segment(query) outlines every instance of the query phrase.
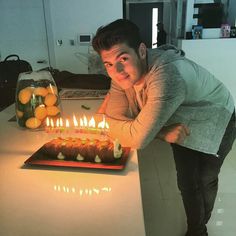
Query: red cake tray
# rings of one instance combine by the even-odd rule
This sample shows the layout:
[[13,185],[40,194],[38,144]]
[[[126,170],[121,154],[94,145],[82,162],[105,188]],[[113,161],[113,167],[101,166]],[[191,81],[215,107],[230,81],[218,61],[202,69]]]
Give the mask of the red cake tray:
[[49,155],[44,152],[42,147],[38,150],[24,162],[26,165],[37,166],[45,166],[62,167],[83,168],[104,169],[117,170],[121,170],[125,168],[129,155],[130,151],[130,147],[123,147],[123,152],[122,157],[118,159],[111,163],[97,163],[81,161],[64,160],[54,159]]

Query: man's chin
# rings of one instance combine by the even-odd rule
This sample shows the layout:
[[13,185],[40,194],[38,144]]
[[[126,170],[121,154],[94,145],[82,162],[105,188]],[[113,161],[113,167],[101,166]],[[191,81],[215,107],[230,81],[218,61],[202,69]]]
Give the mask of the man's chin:
[[125,90],[125,89],[129,89],[129,88],[133,87],[133,84],[129,82],[122,82],[124,83],[119,83],[120,87]]

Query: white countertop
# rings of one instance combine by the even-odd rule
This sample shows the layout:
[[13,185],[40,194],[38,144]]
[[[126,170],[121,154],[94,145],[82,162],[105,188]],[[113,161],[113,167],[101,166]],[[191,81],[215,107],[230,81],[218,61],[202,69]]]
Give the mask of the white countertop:
[[[55,236],[145,236],[138,163],[136,150],[132,150],[125,169],[121,171],[65,168],[46,168],[39,167],[29,168],[24,165],[24,161],[30,157],[33,153],[45,143],[48,138],[47,134],[43,131],[37,131],[23,130],[17,127],[17,122],[7,122],[14,114],[14,104],[0,113],[0,201],[0,235],[7,236]],[[90,100],[84,101],[74,100],[72,101],[63,101],[64,112],[68,113],[81,111],[81,103],[92,108],[88,111],[83,110],[83,114],[95,112],[101,100]]]

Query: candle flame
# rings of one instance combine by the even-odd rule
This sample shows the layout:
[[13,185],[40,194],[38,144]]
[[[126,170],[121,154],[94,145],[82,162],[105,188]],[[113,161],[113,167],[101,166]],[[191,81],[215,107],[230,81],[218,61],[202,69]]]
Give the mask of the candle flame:
[[73,122],[75,127],[78,127],[78,122],[74,114],[73,117]]
[[86,116],[84,114],[83,119],[83,123],[86,128],[88,126],[88,122]]
[[83,120],[84,119],[80,118],[80,126],[83,127],[84,125]]
[[105,129],[103,128],[109,129],[109,126],[107,122],[106,121],[105,116],[103,116],[103,120],[102,121],[98,123],[98,128]]
[[50,124],[53,129],[54,126],[54,122],[52,118],[50,120]]
[[63,119],[60,117],[59,121],[60,125],[60,127],[63,127]]
[[60,120],[58,118],[56,121],[56,127],[59,127],[60,125]]
[[98,128],[102,128],[102,130],[105,126],[103,121],[102,121],[98,123]]
[[66,125],[65,123],[66,128],[69,128],[70,126],[69,121],[70,120],[66,119]]
[[84,116],[79,118],[79,123],[77,118],[73,113],[73,121],[69,119],[57,118],[59,119],[54,120],[51,118],[47,117],[46,120],[46,127],[49,128],[64,128],[62,127],[70,128],[70,122],[72,122],[71,126],[72,125],[75,128],[84,128],[89,130],[90,128],[101,129],[105,130],[104,129],[108,130],[109,129],[109,125],[106,121],[105,116],[103,116],[103,118],[101,122],[96,123],[96,122],[93,116],[89,119],[84,115],[82,115]]
[[46,119],[46,126],[49,127],[50,126],[50,122],[48,116]]
[[88,126],[91,127],[95,128],[95,120],[93,116],[89,121],[89,122]]

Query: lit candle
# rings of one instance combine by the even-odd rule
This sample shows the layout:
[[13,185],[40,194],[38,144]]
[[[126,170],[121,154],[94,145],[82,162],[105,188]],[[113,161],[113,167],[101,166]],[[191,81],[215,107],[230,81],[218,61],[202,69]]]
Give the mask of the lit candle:
[[105,114],[104,116],[103,114],[102,128],[102,135],[103,139],[108,139],[108,137],[107,133],[109,130],[109,126],[106,120]]
[[60,133],[60,122],[59,118],[57,118],[56,123],[56,131],[55,129],[56,133]]
[[86,117],[84,114],[83,119],[83,132],[86,133],[87,133],[88,126],[88,122]]
[[54,131],[54,122],[52,118],[50,120],[50,125],[51,127],[50,132],[53,133]]
[[64,138],[68,137],[69,133],[70,125],[70,123],[68,119],[64,119],[64,121],[61,117],[59,120],[59,126],[60,132],[62,137]]
[[68,119],[66,119],[65,122],[65,128],[64,132],[66,136],[68,136],[70,132],[69,131],[70,127],[70,123]]
[[76,118],[74,114],[73,117],[73,121],[75,132],[75,133],[79,133],[80,131],[77,119]]
[[50,129],[50,122],[48,116],[46,119],[46,124],[45,129],[46,133],[49,133]]
[[60,133],[64,132],[63,131],[63,120],[60,116],[59,121]]
[[84,123],[82,118],[80,118],[80,130],[83,134],[84,128]]
[[94,134],[98,133],[98,129],[96,129],[96,123],[94,117],[92,117],[89,121],[88,125],[88,129],[89,133],[93,133]]
[[45,131],[48,133],[58,133],[62,134],[66,136],[73,134],[81,133],[88,134],[97,134],[101,135],[105,137],[107,134],[108,129],[109,131],[109,126],[107,122],[106,123],[106,118],[104,114],[102,120],[102,121],[96,123],[96,122],[93,116],[89,119],[84,115],[83,116],[79,118],[79,123],[77,118],[73,113],[73,116],[71,120],[67,118],[63,120],[61,117],[55,120],[51,118],[47,117],[45,123]]

